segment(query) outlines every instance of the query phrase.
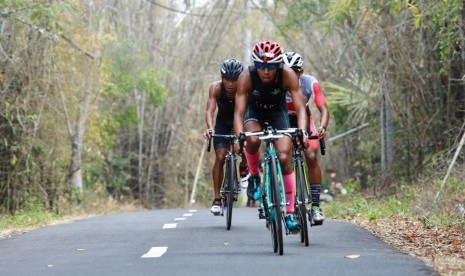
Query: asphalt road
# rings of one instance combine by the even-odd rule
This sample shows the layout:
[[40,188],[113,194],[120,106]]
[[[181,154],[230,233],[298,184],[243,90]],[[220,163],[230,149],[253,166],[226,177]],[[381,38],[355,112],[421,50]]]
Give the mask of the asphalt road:
[[[40,229],[6,239],[0,239],[0,275],[181,275],[325,275],[436,275],[435,271],[420,260],[397,251],[378,239],[366,230],[348,223],[326,220],[323,226],[310,228],[310,246],[304,248],[298,235],[284,236],[284,256],[273,253],[270,233],[265,227],[264,220],[259,220],[257,210],[250,208],[234,208],[232,227],[230,231],[226,230],[225,217],[213,217],[208,209],[192,210],[156,210],[95,217],[66,224],[48,226]],[[347,258],[353,255],[357,258]]]

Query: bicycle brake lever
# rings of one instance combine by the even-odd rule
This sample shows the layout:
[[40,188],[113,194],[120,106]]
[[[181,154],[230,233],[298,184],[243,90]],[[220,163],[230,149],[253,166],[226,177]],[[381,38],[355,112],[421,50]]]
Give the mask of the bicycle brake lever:
[[245,135],[244,132],[241,132],[239,135],[240,153],[241,152],[242,152],[245,139]]

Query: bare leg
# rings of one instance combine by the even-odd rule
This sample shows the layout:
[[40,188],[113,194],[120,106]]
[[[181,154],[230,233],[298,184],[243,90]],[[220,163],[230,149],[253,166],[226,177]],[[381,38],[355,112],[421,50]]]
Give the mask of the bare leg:
[[227,149],[224,148],[216,150],[216,157],[212,172],[213,182],[213,186],[215,198],[220,198],[220,190],[223,179],[224,173],[224,166],[225,162],[226,150]]

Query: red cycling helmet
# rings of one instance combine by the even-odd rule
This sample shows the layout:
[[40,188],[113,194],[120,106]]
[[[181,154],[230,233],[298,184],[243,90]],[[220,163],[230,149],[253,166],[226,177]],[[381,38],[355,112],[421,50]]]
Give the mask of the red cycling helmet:
[[281,63],[283,58],[282,56],[283,52],[282,48],[278,43],[271,41],[264,41],[257,43],[254,47],[252,53],[252,58],[254,62],[267,63]]

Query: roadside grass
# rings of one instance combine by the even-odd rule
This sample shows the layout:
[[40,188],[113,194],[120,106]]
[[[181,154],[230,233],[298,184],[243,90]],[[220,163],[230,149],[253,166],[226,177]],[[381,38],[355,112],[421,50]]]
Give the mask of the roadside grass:
[[407,218],[421,221],[426,227],[457,228],[465,229],[465,186],[464,182],[457,178],[451,178],[441,192],[437,202],[433,202],[440,185],[440,180],[427,181],[416,184],[408,185],[402,184],[395,195],[379,197],[366,196],[358,190],[356,183],[349,183],[347,186],[348,193],[337,197],[331,202],[325,202],[324,209],[325,216],[337,219],[344,219],[358,217],[369,220],[397,217]]
[[0,222],[0,229],[6,229],[10,228],[21,229],[25,229],[34,228],[38,226],[48,224],[54,220],[59,219],[58,215],[50,211],[46,210],[39,200],[34,198],[30,198],[32,199],[27,200],[23,209],[18,212],[14,215],[2,215]]
[[35,198],[31,198],[26,201],[24,207],[19,211],[14,214],[0,214],[0,238],[7,237],[42,227],[46,225],[65,223],[97,215],[109,214],[132,211],[144,209],[143,207],[131,201],[120,200],[118,201],[110,197],[91,191],[85,191],[84,201],[83,199],[80,204],[71,203],[69,200],[60,202],[60,213],[47,209],[39,199]]
[[344,196],[339,196],[331,202],[324,202],[323,209],[325,216],[329,218],[345,220],[363,227],[392,246],[405,253],[421,259],[438,271],[440,275],[465,275],[465,189],[463,181],[457,178],[451,178],[443,188],[436,202],[434,202],[435,197],[440,188],[441,179],[424,181],[409,185],[402,185],[395,195],[380,197],[365,196],[356,189],[357,185],[348,183],[348,193]]

